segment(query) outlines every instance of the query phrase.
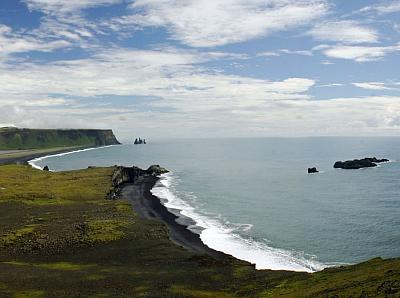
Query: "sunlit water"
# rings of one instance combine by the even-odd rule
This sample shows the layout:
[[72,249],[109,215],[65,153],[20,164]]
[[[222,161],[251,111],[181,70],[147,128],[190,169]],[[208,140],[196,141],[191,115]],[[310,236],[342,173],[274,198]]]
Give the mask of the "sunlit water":
[[[275,139],[258,139],[167,140],[150,142],[146,145],[122,145],[52,157],[34,162],[39,166],[47,165],[54,170],[64,170],[84,168],[88,166],[135,165],[146,167],[152,164],[159,164],[171,170],[170,174],[165,175],[152,192],[161,197],[168,208],[181,210],[183,214],[195,220],[197,224],[190,229],[200,234],[203,241],[211,247],[231,254],[239,258],[256,263],[258,268],[283,269],[305,271],[319,270],[330,265],[360,262],[377,256],[392,257],[400,255],[400,165],[400,138],[321,138]],[[388,158],[393,161],[372,169],[352,170],[339,170],[332,167],[335,161],[372,156]],[[310,175],[306,174],[307,168],[315,165],[322,173]]]

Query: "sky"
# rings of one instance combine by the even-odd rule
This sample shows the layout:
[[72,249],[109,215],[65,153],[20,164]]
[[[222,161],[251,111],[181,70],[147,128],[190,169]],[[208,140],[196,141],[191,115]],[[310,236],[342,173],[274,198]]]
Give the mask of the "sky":
[[127,140],[139,136],[148,138],[199,137],[290,137],[315,136],[398,136],[400,129],[400,0],[160,0],[0,0],[0,126],[15,126],[33,128],[112,128],[120,139]]

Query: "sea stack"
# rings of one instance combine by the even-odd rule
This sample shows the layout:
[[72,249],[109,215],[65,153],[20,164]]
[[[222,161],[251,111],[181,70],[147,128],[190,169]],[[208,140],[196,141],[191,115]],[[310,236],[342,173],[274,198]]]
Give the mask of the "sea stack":
[[319,173],[319,172],[316,167],[311,167],[313,168],[308,168],[308,174],[310,174]]
[[142,144],[146,144],[146,140],[145,139],[137,138],[136,138],[134,142],[135,145]]

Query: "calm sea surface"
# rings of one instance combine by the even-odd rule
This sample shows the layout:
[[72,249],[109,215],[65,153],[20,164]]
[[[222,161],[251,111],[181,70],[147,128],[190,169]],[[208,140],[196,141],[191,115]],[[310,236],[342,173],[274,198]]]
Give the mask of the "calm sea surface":
[[[203,241],[211,247],[255,263],[258,268],[284,269],[314,271],[332,265],[360,262],[377,256],[386,257],[400,256],[400,162],[400,138],[301,138],[297,139],[267,138],[263,139],[218,139],[150,141],[147,145],[123,145],[46,158],[35,162],[39,166],[47,165],[54,170],[67,170],[84,168],[88,166],[133,165],[147,167],[152,164],[159,164],[171,170],[171,174],[166,174],[152,192],[163,198],[166,206],[195,220],[197,225],[190,228],[200,234]],[[373,169],[351,170],[333,169],[334,161],[375,156],[392,160]],[[306,169],[315,165],[322,173],[307,175]]]

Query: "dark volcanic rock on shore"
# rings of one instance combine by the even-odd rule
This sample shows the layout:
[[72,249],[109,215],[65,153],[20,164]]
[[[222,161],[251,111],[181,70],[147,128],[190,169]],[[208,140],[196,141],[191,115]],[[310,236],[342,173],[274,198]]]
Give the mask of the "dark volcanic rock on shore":
[[334,168],[349,169],[358,169],[365,168],[376,167],[378,163],[387,162],[390,160],[386,159],[378,159],[375,157],[371,158],[358,159],[345,161],[338,161],[334,164]]
[[168,170],[158,165],[151,165],[146,171],[140,168],[135,166],[129,167],[118,166],[115,170],[112,177],[112,182],[113,188],[108,195],[108,199],[115,199],[120,196],[121,189],[121,185],[128,183],[135,183],[139,178],[147,176],[151,176],[155,177],[165,173],[170,172]]

